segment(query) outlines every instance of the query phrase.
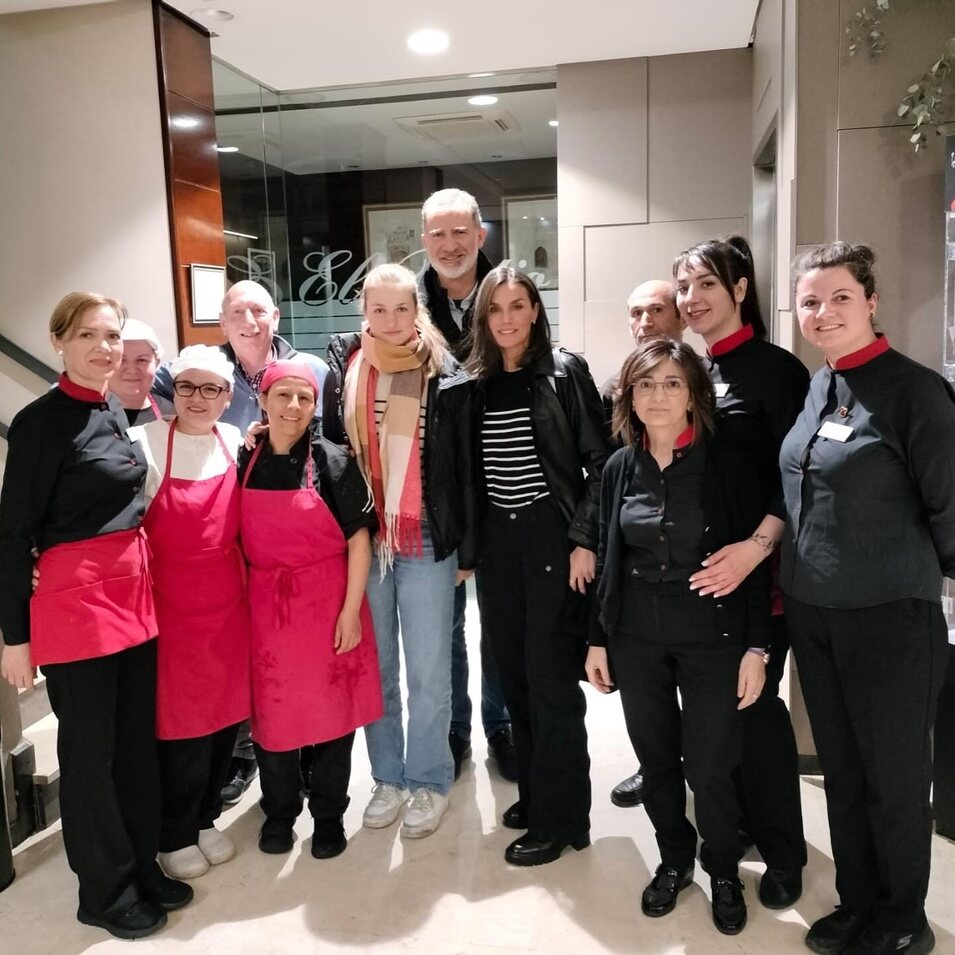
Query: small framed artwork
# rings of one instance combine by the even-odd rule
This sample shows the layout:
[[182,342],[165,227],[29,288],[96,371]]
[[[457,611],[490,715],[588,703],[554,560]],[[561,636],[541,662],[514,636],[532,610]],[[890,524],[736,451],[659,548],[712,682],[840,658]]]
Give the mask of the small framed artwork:
[[221,306],[226,290],[226,266],[218,266],[198,264],[190,264],[192,303],[192,324],[197,325],[218,324]]
[[365,252],[366,259],[374,259],[368,265],[372,267],[385,263],[398,263],[414,267],[408,260],[422,252],[421,239],[421,204],[363,205],[364,220]]
[[526,272],[532,277],[539,288],[554,289],[558,287],[558,260],[557,197],[553,194],[507,197],[503,198],[504,226],[504,245],[505,257],[510,263]]

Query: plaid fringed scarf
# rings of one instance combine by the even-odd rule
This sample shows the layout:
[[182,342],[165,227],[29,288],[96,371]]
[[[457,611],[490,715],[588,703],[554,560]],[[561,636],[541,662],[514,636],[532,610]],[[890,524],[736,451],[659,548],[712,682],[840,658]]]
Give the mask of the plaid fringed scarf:
[[[371,488],[379,523],[376,548],[383,571],[393,563],[395,553],[422,554],[421,527],[422,497],[419,428],[422,401],[426,400],[426,365],[430,354],[427,345],[419,339],[413,344],[399,346],[375,339],[366,331],[362,331],[361,346],[350,362],[345,377],[344,410],[346,431],[360,468]],[[388,393],[380,429],[375,425],[375,401],[380,378]]]

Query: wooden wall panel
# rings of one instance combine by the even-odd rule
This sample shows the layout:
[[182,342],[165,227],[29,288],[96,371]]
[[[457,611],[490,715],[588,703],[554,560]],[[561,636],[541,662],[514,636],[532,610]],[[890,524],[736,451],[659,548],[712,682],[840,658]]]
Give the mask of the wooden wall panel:
[[190,264],[225,266],[226,257],[216,139],[210,39],[207,32],[162,3],[154,2],[154,17],[164,140],[179,345],[221,343],[224,339],[218,326],[197,326],[192,319]]

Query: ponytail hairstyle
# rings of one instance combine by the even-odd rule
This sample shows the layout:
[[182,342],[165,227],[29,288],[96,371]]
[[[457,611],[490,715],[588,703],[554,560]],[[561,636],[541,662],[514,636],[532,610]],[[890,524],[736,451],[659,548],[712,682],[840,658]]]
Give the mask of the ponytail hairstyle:
[[767,334],[766,326],[760,308],[756,284],[754,260],[749,244],[743,236],[733,235],[723,239],[709,239],[681,252],[674,261],[672,271],[675,279],[680,269],[697,269],[702,267],[714,274],[731,297],[735,299],[734,287],[742,277],[746,279],[746,291],[740,306],[740,316],[743,324],[752,326],[756,338],[765,338]]
[[874,251],[865,244],[853,245],[840,240],[839,240],[800,252],[792,263],[792,278],[794,295],[799,280],[810,271],[838,267],[845,267],[864,290],[865,297],[869,300],[876,292],[873,265],[876,257]]
[[411,295],[416,311],[414,322],[416,333],[429,349],[430,354],[427,366],[427,379],[439,376],[447,349],[447,344],[442,334],[432,322],[428,311],[421,302],[418,292],[416,275],[404,266],[393,263],[385,263],[374,268],[365,278],[359,298],[363,314],[366,306],[366,291],[383,286],[393,287],[407,292]]

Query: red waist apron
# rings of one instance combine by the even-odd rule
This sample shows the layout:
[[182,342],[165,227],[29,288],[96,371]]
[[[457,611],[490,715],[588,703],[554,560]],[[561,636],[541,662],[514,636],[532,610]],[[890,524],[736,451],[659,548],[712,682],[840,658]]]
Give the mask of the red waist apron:
[[239,490],[234,461],[216,429],[214,433],[231,464],[224,474],[201,481],[171,478],[176,419],[169,424],[165,471],[159,488],[143,520],[150,542],[158,629],[157,706],[156,736],[161,739],[183,739],[204,736],[248,718],[250,710],[249,660],[249,616],[246,598],[244,557],[239,547]]
[[[249,600],[252,617],[252,736],[265,750],[284,751],[335,739],[381,717],[383,709],[376,644],[369,606],[363,598],[360,614],[362,637],[356,649],[337,655],[334,646],[335,629],[347,590],[347,542],[333,515],[314,487],[312,457],[309,449],[306,488],[292,491],[253,490],[243,486],[241,501],[242,540],[249,563]],[[246,483],[262,448],[259,443],[245,476]]]
[[135,528],[53,546],[43,552],[38,559],[39,583],[30,603],[31,656],[34,665],[71,662],[105,656],[130,648],[153,638],[157,629],[149,571],[148,550],[142,529]]

